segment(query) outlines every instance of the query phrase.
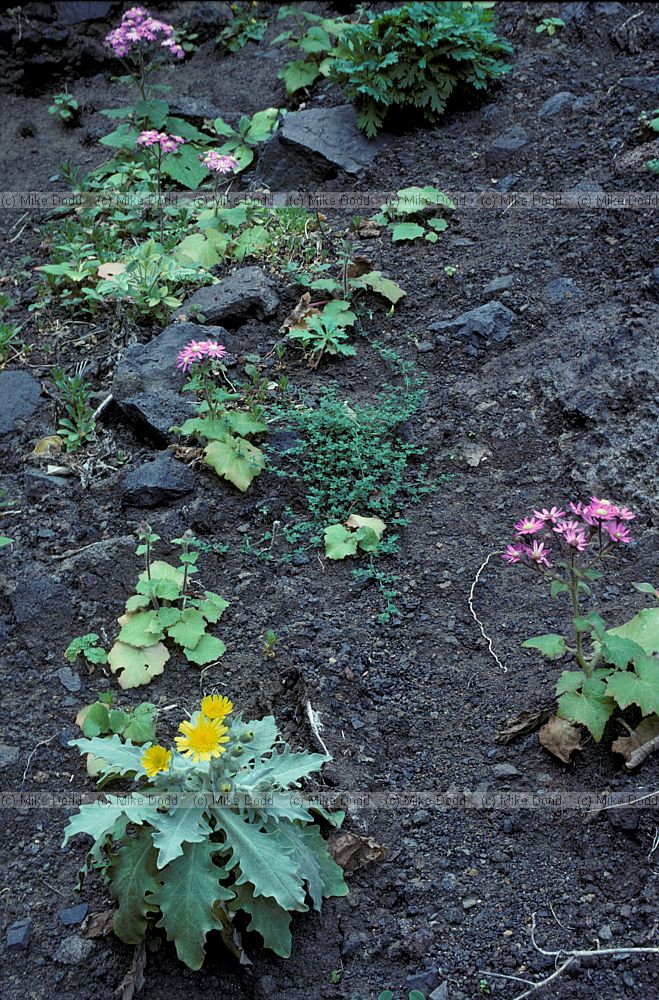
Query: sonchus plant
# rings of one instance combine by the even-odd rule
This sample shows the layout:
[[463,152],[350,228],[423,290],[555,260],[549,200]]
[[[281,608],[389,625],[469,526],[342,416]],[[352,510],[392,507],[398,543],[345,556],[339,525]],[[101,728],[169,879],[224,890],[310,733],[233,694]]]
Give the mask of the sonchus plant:
[[[575,661],[576,668],[563,671],[557,681],[558,719],[585,726],[597,742],[601,741],[606,723],[616,710],[636,706],[643,717],[659,718],[659,608],[645,608],[623,625],[607,629],[603,618],[594,610],[584,612],[581,599],[592,600],[591,584],[603,576],[602,568],[613,556],[616,549],[632,542],[628,523],[636,517],[628,508],[592,496],[589,503],[569,503],[569,509],[554,507],[537,510],[514,525],[515,539],[501,556],[508,564],[524,566],[543,577],[549,585],[552,598],[565,595],[570,602],[572,638],[553,632],[526,640],[522,646],[539,650],[547,659],[556,660],[568,655]],[[642,583],[636,587],[643,592],[654,589]]]
[[[291,955],[291,914],[321,908],[323,898],[348,894],[342,871],[332,858],[311,812],[304,806],[299,789],[302,778],[319,770],[329,758],[324,755],[294,751],[280,738],[274,716],[245,723],[227,698],[210,694],[188,721],[181,721],[173,749],[155,743],[139,748],[115,735],[70,741],[83,753],[102,759],[102,777],[131,775],[140,786],[138,794],[124,794],[83,806],[66,827],[64,845],[76,834],[87,834],[94,840],[80,877],[91,867],[104,873],[117,906],[113,921],[114,933],[127,944],[139,945],[154,927],[163,928],[175,945],[179,959],[194,970],[203,966],[207,933],[217,929],[231,952],[241,954],[240,928],[259,933],[266,947],[283,957]],[[325,819],[335,821],[320,810]]]
[[171,655],[166,642],[177,644],[189,663],[205,665],[218,660],[226,650],[224,642],[208,633],[208,627],[217,623],[228,604],[219,594],[193,587],[192,580],[199,555],[191,546],[187,534],[171,542],[181,548],[178,567],[162,560],[152,560],[153,545],[161,538],[144,522],[138,533],[139,544],[136,553],[144,557],[144,571],[139,575],[135,594],[127,600],[125,614],[118,619],[121,629],[106,659],[112,672],[118,674],[119,685],[125,689],[145,685],[162,672]]

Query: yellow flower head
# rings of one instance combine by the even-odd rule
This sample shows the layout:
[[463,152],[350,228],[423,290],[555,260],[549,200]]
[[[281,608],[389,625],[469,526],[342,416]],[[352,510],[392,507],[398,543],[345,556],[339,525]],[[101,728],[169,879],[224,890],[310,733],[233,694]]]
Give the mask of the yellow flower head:
[[228,728],[218,719],[211,719],[202,714],[198,714],[193,722],[183,721],[179,726],[179,731],[185,735],[175,738],[177,749],[184,756],[192,757],[196,764],[200,761],[207,762],[214,757],[218,757],[226,751],[224,745],[229,741]]
[[233,704],[228,698],[214,694],[215,695],[205,696],[201,703],[201,711],[207,718],[211,719],[222,720],[233,711]]
[[148,777],[154,777],[158,772],[167,770],[172,756],[171,751],[157,744],[147,748],[141,758],[141,763]]

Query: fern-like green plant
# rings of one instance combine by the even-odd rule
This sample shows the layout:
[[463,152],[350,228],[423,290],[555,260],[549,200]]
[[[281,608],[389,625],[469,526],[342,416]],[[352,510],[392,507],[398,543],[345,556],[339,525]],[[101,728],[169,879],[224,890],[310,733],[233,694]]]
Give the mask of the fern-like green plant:
[[510,67],[502,60],[513,51],[509,42],[496,35],[493,11],[475,4],[469,6],[452,2],[413,2],[372,16],[366,23],[352,25],[341,35],[329,73],[332,79],[341,84],[346,94],[359,107],[358,125],[371,137],[379,133],[388,109],[421,108],[433,120],[444,111],[448,98],[457,86],[485,89],[490,81],[500,78]]

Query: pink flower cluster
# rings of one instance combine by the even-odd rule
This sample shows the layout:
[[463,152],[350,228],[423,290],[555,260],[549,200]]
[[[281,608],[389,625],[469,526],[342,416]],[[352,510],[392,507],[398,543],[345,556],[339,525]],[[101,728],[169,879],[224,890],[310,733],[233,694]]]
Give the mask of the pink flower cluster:
[[232,156],[222,154],[216,151],[209,151],[204,154],[199,154],[199,159],[210,171],[221,174],[226,174],[235,170],[238,166],[238,161]]
[[222,345],[214,341],[208,341],[198,342],[193,340],[182,349],[177,356],[177,367],[184,372],[188,372],[194,364],[208,358],[214,360],[223,359],[227,353],[226,348]]
[[[507,546],[502,558],[511,565],[526,560],[528,564],[549,568],[551,551],[547,544],[550,540],[563,545],[565,552],[574,554],[585,552],[591,543],[596,543],[601,550],[612,544],[627,544],[631,542],[630,530],[623,522],[634,520],[636,515],[626,507],[615,505],[611,501],[592,496],[588,504],[570,502],[569,509],[573,516],[569,516],[564,509],[555,507],[534,510],[532,515],[521,519],[513,525],[516,534],[514,543]],[[544,535],[544,542],[536,537]]]
[[174,153],[180,145],[185,144],[186,140],[179,136],[171,135],[153,130],[147,130],[141,132],[136,141],[138,145],[141,145],[148,148],[158,144],[163,154]]
[[124,58],[130,54],[133,49],[145,44],[150,44],[157,42],[173,56],[178,59],[184,58],[184,50],[174,39],[174,29],[171,25],[150,16],[144,8],[137,6],[125,12],[118,28],[110,31],[105,40],[112,49],[117,57]]

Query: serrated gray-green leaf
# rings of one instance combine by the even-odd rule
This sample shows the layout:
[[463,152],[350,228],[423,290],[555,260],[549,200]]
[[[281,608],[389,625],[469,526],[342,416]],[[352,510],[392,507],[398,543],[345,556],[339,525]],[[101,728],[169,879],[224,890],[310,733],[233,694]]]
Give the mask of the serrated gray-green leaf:
[[121,805],[97,801],[81,806],[77,814],[71,816],[65,829],[62,847],[66,846],[69,840],[78,834],[85,834],[91,836],[96,843],[102,837],[112,828],[119,817],[125,812]]
[[286,745],[282,753],[274,753],[269,763],[274,767],[274,776],[273,780],[276,784],[285,789],[292,785],[297,787],[301,779],[318,770],[332,758],[321,754],[305,752],[295,753]]
[[295,823],[282,823],[280,827],[281,836],[289,846],[292,854],[298,864],[298,874],[306,884],[315,910],[320,911],[323,897],[348,895],[348,887],[345,881],[342,870],[329,853],[327,846],[316,825],[301,826]]
[[101,759],[105,765],[101,771],[104,776],[108,774],[123,775],[134,773],[136,777],[146,775],[141,763],[141,758],[144,752],[142,747],[134,746],[131,740],[123,741],[117,734],[107,737],[101,737],[83,738],[69,741],[69,746],[77,746],[82,754],[90,754]]
[[192,793],[183,797],[179,804],[165,813],[160,813],[151,821],[154,828],[153,843],[158,851],[157,867],[161,869],[183,854],[185,843],[196,843],[207,839],[212,831],[203,814],[203,809],[194,803],[195,795]]
[[624,670],[631,661],[638,655],[644,655],[644,650],[634,641],[609,632],[605,632],[601,642],[601,651],[606,662],[612,664],[620,670]]
[[246,930],[258,932],[263,939],[264,946],[284,958],[290,957],[292,944],[292,937],[290,929],[292,914],[278,905],[273,898],[262,896],[254,897],[251,886],[247,883],[236,887],[236,896],[229,906],[232,911],[244,910],[251,918]]
[[236,814],[228,807],[213,807],[213,813],[219,828],[225,833],[227,850],[231,852],[230,860],[226,862],[226,868],[236,873],[236,884],[252,883],[254,896],[268,896],[274,898],[278,904],[287,910],[303,911],[306,907],[304,902],[305,892],[297,872],[297,862],[288,852],[287,846],[278,829],[273,832],[264,832],[258,823],[250,823],[247,818]]
[[213,904],[219,900],[233,900],[234,893],[221,884],[220,878],[227,873],[213,863],[212,856],[219,848],[206,840],[195,843],[185,843],[182,855],[171,862],[161,874],[165,883],[148,898],[161,910],[161,917],[157,925],[165,929],[169,940],[174,940],[178,957],[190,968],[196,970],[202,967],[205,957],[204,947],[208,931],[222,928],[221,920],[215,915]]
[[150,828],[142,828],[135,837],[127,839],[121,849],[112,855],[108,872],[111,892],[118,904],[113,920],[113,928],[115,933],[124,943],[136,945],[142,941],[145,935],[148,914],[155,910],[156,906],[146,898],[147,893],[155,893],[160,887],[155,862],[155,850],[152,843]]
[[623,709],[632,704],[638,705],[644,716],[659,713],[659,659],[642,653],[634,658],[634,671],[619,671],[608,678],[607,691]]

